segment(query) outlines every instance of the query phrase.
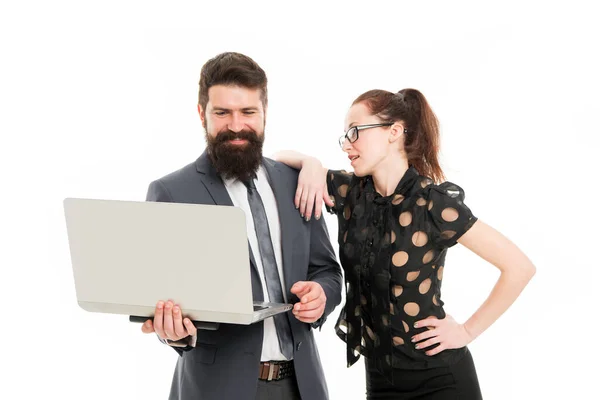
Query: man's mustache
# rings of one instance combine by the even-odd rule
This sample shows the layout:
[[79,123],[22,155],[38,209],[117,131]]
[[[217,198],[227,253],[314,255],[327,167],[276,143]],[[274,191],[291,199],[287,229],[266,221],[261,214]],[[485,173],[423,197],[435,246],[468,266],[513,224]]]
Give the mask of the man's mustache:
[[228,130],[224,130],[219,133],[213,140],[217,143],[223,143],[231,140],[238,139],[246,140],[250,143],[262,143],[256,132],[251,130],[246,130],[235,132]]

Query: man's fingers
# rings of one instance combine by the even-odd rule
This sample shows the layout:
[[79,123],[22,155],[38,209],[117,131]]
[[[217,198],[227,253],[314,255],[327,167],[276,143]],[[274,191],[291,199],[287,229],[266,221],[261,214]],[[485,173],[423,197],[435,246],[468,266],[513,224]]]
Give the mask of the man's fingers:
[[197,332],[197,329],[188,317],[183,320],[183,323],[186,329],[187,333],[187,335],[192,336],[196,336]]
[[290,291],[298,296],[302,295],[306,292],[308,292],[308,282],[304,281],[298,281],[291,287]]
[[313,318],[317,319],[320,318],[323,313],[325,308],[323,304],[318,307],[313,309],[308,310],[294,311],[294,315],[297,317],[304,318]]
[[326,301],[323,297],[320,297],[316,299],[307,303],[296,303],[293,308],[293,312],[300,311],[314,310],[325,305]]
[[164,308],[164,314],[163,325],[165,333],[168,339],[177,340],[174,330],[173,321],[173,313],[172,315],[173,304],[171,300],[168,300]]
[[308,291],[306,291],[299,296],[301,304],[306,304],[315,300],[324,295],[322,288],[318,285],[308,285]]
[[164,308],[164,303],[163,301],[159,301],[155,309],[154,322],[154,329],[158,336],[163,339],[167,337],[166,336],[163,328]]
[[173,317],[174,331],[177,339],[183,338],[183,337],[187,336],[186,329],[183,324],[182,318],[182,313],[180,307],[176,304],[173,309]]
[[147,334],[150,333],[154,333],[154,327],[151,319],[149,319],[145,321],[141,328],[142,332]]
[[318,320],[323,315],[324,311],[324,306],[322,309],[303,312],[299,315],[295,315],[296,319],[297,319],[302,322],[307,323],[312,323]]

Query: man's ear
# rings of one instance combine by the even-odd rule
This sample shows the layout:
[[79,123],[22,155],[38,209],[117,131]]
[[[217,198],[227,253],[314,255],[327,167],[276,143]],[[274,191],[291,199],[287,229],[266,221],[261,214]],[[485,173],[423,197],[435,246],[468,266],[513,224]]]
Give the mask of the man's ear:
[[205,114],[203,109],[201,105],[199,104],[198,103],[197,107],[200,118],[203,125],[204,125],[205,121]]

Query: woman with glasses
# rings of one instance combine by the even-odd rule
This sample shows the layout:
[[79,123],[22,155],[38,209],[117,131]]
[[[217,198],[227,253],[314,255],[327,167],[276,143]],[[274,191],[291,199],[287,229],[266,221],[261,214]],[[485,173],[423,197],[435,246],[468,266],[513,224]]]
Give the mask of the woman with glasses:
[[[318,160],[292,151],[279,152],[276,159],[301,170],[295,204],[304,218],[309,219],[313,210],[318,219],[324,200],[328,211],[337,215],[339,227],[338,239],[340,260],[345,272],[346,288],[346,304],[336,324],[336,332],[347,344],[347,362],[349,367],[364,355],[366,366],[367,399],[481,399],[481,394],[473,360],[466,346],[490,326],[512,304],[535,273],[535,267],[517,247],[500,233],[476,218],[464,202],[464,190],[454,183],[446,182],[438,161],[439,139],[438,121],[425,98],[418,90],[404,89],[397,93],[380,90],[371,90],[359,96],[353,103],[346,117],[346,134],[340,138],[340,146],[348,155],[354,173],[324,169]],[[498,268],[501,273],[497,283],[486,300],[466,322],[460,324],[444,311],[441,290],[447,249],[458,242]],[[293,311],[298,319],[309,318],[312,311],[299,305]]]

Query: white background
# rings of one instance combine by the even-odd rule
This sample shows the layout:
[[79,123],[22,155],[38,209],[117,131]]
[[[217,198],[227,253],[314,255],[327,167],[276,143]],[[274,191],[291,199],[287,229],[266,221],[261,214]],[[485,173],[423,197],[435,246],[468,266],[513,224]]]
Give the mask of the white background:
[[[373,87],[395,91],[408,87],[419,88],[429,100],[443,127],[442,163],[449,179],[466,189],[466,202],[476,215],[515,241],[535,263],[539,272],[512,308],[471,346],[485,399],[592,398],[597,368],[597,308],[598,190],[597,183],[599,62],[597,18],[586,2],[497,2],[496,6],[473,2],[371,2],[358,8],[349,3],[297,2],[275,5],[258,2],[235,2],[78,1],[21,2],[0,5],[0,167],[2,182],[0,217],[0,294],[4,310],[0,319],[1,398],[166,399],[177,354],[141,332],[123,316],[86,313],[77,307],[62,208],[63,197],[85,197],[144,200],[148,183],[196,159],[204,147],[203,132],[196,112],[197,84],[201,65],[220,51],[238,51],[255,58],[269,76],[269,106],[265,154],[289,148],[319,156],[327,167],[350,169],[346,158],[337,146],[347,108],[357,95]],[[443,294],[447,312],[464,322],[486,297],[498,276],[496,269],[458,245],[448,255]],[[362,362],[346,369],[344,344],[332,332],[339,308],[316,336],[332,399],[364,399],[364,370]],[[328,216],[331,237],[337,237],[336,220]]]

